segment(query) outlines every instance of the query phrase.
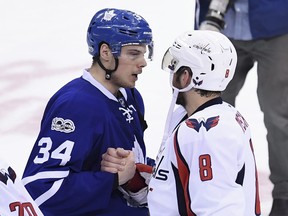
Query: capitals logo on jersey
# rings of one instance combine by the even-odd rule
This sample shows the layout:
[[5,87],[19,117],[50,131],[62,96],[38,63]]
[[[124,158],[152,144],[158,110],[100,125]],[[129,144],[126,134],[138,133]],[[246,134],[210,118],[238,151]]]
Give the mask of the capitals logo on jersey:
[[217,125],[219,121],[219,116],[214,116],[216,117],[212,117],[208,118],[205,122],[205,119],[201,120],[193,119],[187,119],[185,122],[188,127],[191,128],[195,129],[198,133],[202,125],[206,128],[207,131],[216,126],[217,126]]
[[16,178],[16,174],[14,170],[13,170],[10,166],[7,170],[3,169],[0,170],[0,181],[7,185],[8,178],[12,180],[11,181],[14,183]]

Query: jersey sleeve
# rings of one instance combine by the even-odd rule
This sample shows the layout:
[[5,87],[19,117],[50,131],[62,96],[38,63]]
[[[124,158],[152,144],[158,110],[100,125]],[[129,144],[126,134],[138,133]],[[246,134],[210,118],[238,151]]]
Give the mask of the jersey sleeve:
[[205,17],[208,11],[211,0],[203,0],[199,1],[195,1],[195,24],[194,22],[195,29],[199,29],[199,27],[202,21],[205,20]]
[[110,202],[115,185],[115,174],[100,171],[100,166],[101,156],[106,150],[109,143],[109,135],[107,132],[105,115],[101,114],[94,109],[90,109],[83,105],[80,100],[70,100],[63,99],[63,101],[56,101],[51,100],[48,104],[41,124],[41,129],[30,156],[22,180],[25,186],[40,207],[49,208],[49,212],[54,212],[54,215],[81,215],[85,212],[91,212],[107,208]]

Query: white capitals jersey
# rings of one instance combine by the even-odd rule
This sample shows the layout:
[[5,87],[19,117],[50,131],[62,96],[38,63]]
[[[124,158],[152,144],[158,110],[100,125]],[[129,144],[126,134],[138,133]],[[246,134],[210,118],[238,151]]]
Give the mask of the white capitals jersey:
[[43,215],[23,185],[21,181],[17,176],[14,170],[8,165],[0,160],[0,216],[41,216]]
[[184,216],[231,216],[247,216],[260,215],[260,204],[258,186],[257,173],[249,127],[246,121],[236,109],[227,103],[223,102],[221,98],[216,98],[206,103],[200,107],[187,119],[180,124],[167,139],[163,149],[159,152],[151,181],[149,185],[148,200],[148,204],[151,216],[175,216],[179,215]]

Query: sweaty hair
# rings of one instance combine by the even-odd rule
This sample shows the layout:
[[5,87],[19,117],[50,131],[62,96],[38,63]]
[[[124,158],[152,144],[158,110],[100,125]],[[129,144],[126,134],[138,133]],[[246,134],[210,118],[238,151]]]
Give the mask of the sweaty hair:
[[196,92],[202,97],[206,97],[217,96],[221,96],[221,92],[219,91],[212,91],[199,89],[195,89]]

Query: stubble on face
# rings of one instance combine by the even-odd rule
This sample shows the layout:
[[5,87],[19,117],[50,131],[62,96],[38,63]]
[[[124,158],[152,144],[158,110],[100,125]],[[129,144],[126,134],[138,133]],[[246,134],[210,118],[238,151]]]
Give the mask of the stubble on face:
[[[179,92],[177,97],[176,102],[177,105],[181,105],[185,107],[186,103],[186,101],[184,97],[184,93],[183,92]],[[180,78],[181,74],[175,73],[173,77],[173,86],[179,89],[181,89]]]
[[179,92],[178,96],[176,100],[176,104],[178,105],[182,105],[184,108],[186,105],[186,101],[184,95],[184,93],[183,92]]

